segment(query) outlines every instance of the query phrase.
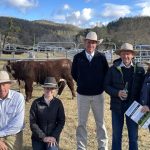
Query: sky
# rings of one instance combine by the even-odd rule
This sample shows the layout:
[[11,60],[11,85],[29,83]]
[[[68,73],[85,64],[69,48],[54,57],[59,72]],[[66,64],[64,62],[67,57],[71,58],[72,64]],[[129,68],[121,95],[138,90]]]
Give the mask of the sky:
[[107,25],[110,21],[115,21],[121,17],[147,16],[150,16],[150,0],[0,0],[0,16],[6,16],[29,20],[29,21],[38,20],[46,20],[53,21],[57,23],[72,24],[79,27],[84,28],[92,27],[96,26]]

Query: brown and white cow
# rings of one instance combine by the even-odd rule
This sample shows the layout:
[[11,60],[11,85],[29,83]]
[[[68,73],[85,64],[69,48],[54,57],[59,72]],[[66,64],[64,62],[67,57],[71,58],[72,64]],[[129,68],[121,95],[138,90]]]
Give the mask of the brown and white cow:
[[8,61],[6,65],[5,64],[6,69],[15,79],[19,81],[21,80],[25,82],[25,87],[26,101],[29,101],[30,98],[31,100],[33,88],[33,82],[35,82],[38,84],[43,84],[46,77],[49,76],[54,76],[60,87],[58,90],[58,94],[59,96],[62,92],[65,86],[65,84],[64,82],[60,82],[59,83],[60,79],[65,79],[67,84],[70,89],[72,94],[72,98],[76,97],[75,96],[74,84],[73,79],[71,75],[71,67],[72,63],[71,60],[67,59],[56,59],[58,60],[39,61],[20,61],[12,62]]

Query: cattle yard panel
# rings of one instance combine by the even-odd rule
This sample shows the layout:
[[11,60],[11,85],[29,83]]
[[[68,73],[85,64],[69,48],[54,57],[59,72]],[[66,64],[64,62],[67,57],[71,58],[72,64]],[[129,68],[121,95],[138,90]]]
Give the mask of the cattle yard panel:
[[33,46],[33,50],[38,51],[45,51],[43,52],[52,51],[52,52],[55,51],[59,51],[57,52],[64,51],[65,51],[69,49],[73,49],[76,48],[76,43],[74,42],[39,42]]
[[137,50],[138,52],[137,56],[135,58],[136,62],[139,62],[150,61],[150,50]]
[[[40,42],[39,41],[38,46],[44,46],[44,44],[47,49],[48,50],[42,51],[38,51],[40,50],[35,51],[31,50],[30,51],[26,51],[26,53],[20,54],[19,55],[12,52],[11,54],[3,54],[1,50],[0,53],[0,60],[31,60],[42,61],[52,59],[56,59],[67,58],[72,60],[75,54],[79,53],[80,52],[84,49],[84,43],[80,43],[76,46],[77,45],[73,42]],[[103,43],[97,46],[98,51],[99,51],[105,54],[106,58],[109,63],[112,63],[114,59],[118,58],[118,56],[114,53],[116,49],[116,45],[117,44],[108,42],[109,43]],[[142,63],[144,61],[150,61],[150,49],[146,49],[150,45],[146,45],[146,47],[145,49],[145,45],[140,45],[134,47],[138,50],[138,53],[136,57],[135,56],[135,61],[138,62]],[[54,49],[52,50],[48,49],[49,48],[55,48],[55,51]],[[62,44],[67,46],[64,48],[62,46]],[[56,48],[61,48],[60,50],[56,50]],[[71,49],[64,49],[67,48],[67,47]],[[67,44],[71,44],[68,46],[67,45]]]

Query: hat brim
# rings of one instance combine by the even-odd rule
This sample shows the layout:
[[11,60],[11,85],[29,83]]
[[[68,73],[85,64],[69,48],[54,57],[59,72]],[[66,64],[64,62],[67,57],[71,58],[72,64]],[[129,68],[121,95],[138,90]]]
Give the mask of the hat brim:
[[115,54],[120,55],[120,53],[125,51],[130,52],[132,52],[135,56],[138,52],[134,50],[123,49],[119,49],[115,51]]
[[85,38],[84,40],[89,40],[98,42],[97,43],[97,45],[101,44],[103,41],[103,39],[97,40],[89,39]]
[[15,80],[0,80],[0,83],[15,83],[17,81]]
[[58,86],[57,85],[53,86],[55,85],[42,85],[43,88],[47,88],[58,89]]
[[146,61],[143,62],[143,63],[149,66],[150,64],[150,62]]

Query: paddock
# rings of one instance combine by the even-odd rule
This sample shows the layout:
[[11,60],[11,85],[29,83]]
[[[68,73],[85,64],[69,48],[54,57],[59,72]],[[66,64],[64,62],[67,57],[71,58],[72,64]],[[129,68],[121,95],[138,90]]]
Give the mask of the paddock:
[[[60,97],[60,98],[64,104],[66,117],[66,123],[61,135],[60,142],[60,146],[61,150],[75,150],[76,148],[76,137],[77,117],[78,119],[77,112],[77,105],[76,96],[73,101],[71,98],[71,93],[67,86]],[[24,136],[24,146],[23,150],[32,150],[31,143],[31,133],[29,125],[29,110],[32,103],[34,99],[42,95],[42,88],[39,86],[35,86],[33,92],[33,97],[29,103],[26,103],[25,123]],[[88,134],[88,149],[91,150],[97,150],[96,133],[95,124],[93,116],[91,112],[90,112],[87,126]],[[111,149],[111,136],[112,132],[111,123],[111,112],[109,109],[110,104],[109,97],[106,93],[104,94],[105,98],[105,122],[108,134],[109,142],[109,150]],[[150,148],[150,134],[147,129],[145,129],[139,128],[139,150],[149,150]],[[126,125],[123,132],[123,150],[127,150],[128,148],[128,143],[127,130]],[[25,59],[26,54],[22,54],[18,56],[14,56],[19,60],[20,59]],[[0,63],[0,69],[2,69],[3,65],[7,62],[1,58]],[[12,55],[6,55],[2,54],[5,59],[7,58],[10,59]],[[13,83],[12,88],[16,90],[18,89],[18,85],[14,84]],[[56,58],[55,56],[53,57],[53,54],[50,54],[51,58]],[[21,92],[25,95],[24,90],[23,88]],[[58,54],[60,53],[57,54],[62,57],[62,53]],[[38,55],[42,55],[44,54],[40,54]],[[58,56],[57,59],[59,59]]]

